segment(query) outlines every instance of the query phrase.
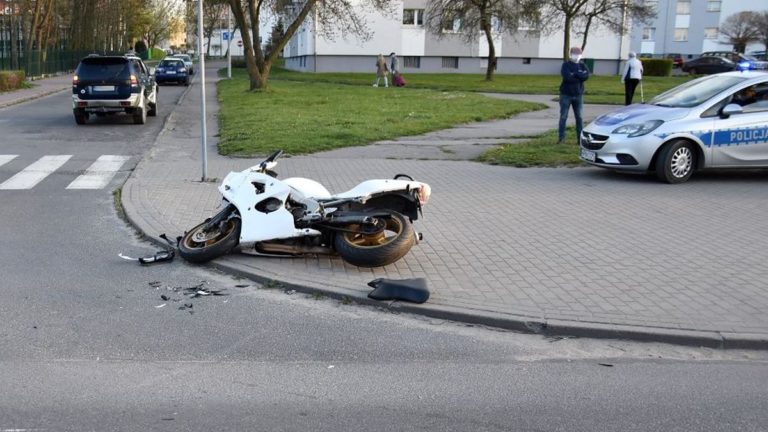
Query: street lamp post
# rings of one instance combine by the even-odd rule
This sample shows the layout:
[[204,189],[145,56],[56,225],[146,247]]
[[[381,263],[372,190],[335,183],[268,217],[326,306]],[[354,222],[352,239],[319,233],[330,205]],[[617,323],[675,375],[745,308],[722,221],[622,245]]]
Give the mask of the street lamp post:
[[198,0],[198,45],[199,69],[201,96],[201,144],[202,166],[202,176],[201,181],[205,182],[207,178],[207,137],[206,114],[205,79],[205,59],[203,53],[203,0]]
[[231,27],[231,8],[228,4],[227,8],[228,12],[227,29],[228,33],[227,62],[228,60],[227,76],[230,80],[232,76],[231,73],[231,42],[233,37],[233,33]]

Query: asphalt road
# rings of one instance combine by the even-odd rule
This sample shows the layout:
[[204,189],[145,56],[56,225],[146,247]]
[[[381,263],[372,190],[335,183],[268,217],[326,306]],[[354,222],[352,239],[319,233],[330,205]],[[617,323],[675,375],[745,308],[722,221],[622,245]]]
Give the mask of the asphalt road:
[[[0,185],[45,155],[73,155],[62,166],[30,189],[0,190],[0,320],[0,432],[32,430],[279,430],[599,431],[765,431],[768,420],[768,354],[762,352],[709,350],[624,342],[542,338],[399,314],[390,310],[349,304],[258,285],[179,261],[143,267],[118,257],[119,252],[134,257],[154,252],[156,248],[141,240],[116,212],[112,193],[146,153],[184,87],[161,87],[160,116],[141,126],[120,118],[95,119],[85,126],[75,126],[66,93],[0,110],[0,155],[18,155],[0,167]],[[105,188],[76,190],[66,188],[103,154],[129,157]]]

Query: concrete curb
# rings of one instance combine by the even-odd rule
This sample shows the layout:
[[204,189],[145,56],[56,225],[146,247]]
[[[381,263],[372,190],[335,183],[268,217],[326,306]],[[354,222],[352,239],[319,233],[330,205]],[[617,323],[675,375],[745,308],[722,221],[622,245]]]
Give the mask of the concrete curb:
[[37,93],[33,95],[27,97],[11,100],[7,102],[0,102],[0,108],[4,108],[19,104],[33,100],[43,98],[55,94],[62,92],[67,91],[67,89],[56,89],[58,90],[53,90],[41,93]]

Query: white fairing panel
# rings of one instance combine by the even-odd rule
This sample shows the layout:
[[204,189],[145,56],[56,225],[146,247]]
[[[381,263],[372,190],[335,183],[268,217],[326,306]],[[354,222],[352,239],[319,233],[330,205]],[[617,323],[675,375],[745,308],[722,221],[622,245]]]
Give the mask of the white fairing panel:
[[417,189],[422,186],[421,182],[414,181],[387,179],[377,179],[375,180],[368,180],[359,184],[352,189],[332,196],[332,198],[347,198],[366,197],[372,194],[377,193],[405,190],[412,190]]
[[322,199],[327,199],[331,197],[330,193],[323,185],[316,181],[310,179],[298,177],[293,177],[282,180],[285,183],[297,190],[307,198]]
[[[260,173],[244,171],[245,172],[233,172],[227,175],[219,189],[224,197],[238,208],[242,221],[240,242],[252,242],[295,237],[309,235],[308,230],[297,230],[294,225],[292,214],[282,205],[278,210],[268,213],[264,213],[255,209],[256,205],[267,198],[275,198],[284,203],[292,189],[286,184],[270,176]],[[264,192],[260,194],[253,183],[263,184]]]

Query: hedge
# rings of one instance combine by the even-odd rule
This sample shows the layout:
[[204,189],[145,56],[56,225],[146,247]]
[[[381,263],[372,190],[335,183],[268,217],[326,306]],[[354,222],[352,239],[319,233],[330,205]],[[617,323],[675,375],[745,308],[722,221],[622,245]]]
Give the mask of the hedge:
[[17,89],[21,87],[25,80],[25,72],[22,70],[17,70],[13,71],[0,71],[0,91],[6,91],[13,90]]
[[669,59],[655,59],[643,58],[639,60],[641,60],[643,67],[643,74],[647,76],[671,76],[672,68],[673,64],[673,60]]

